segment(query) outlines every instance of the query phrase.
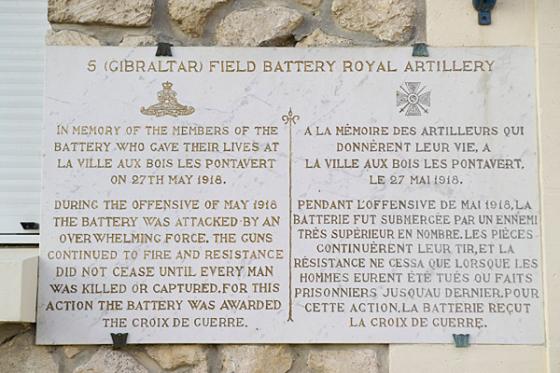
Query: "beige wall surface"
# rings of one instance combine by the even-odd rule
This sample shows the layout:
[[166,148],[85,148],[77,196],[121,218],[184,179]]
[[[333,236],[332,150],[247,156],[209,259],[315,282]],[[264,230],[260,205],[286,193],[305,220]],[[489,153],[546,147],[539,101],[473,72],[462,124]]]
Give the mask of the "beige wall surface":
[[397,373],[477,373],[535,373],[546,372],[545,351],[542,346],[524,346],[474,345],[468,348],[456,348],[451,345],[391,345],[389,354],[390,358],[390,373]]
[[539,87],[539,114],[541,149],[541,185],[543,217],[543,226],[545,297],[545,308],[547,324],[547,353],[548,373],[560,373],[560,231],[558,227],[560,223],[560,113],[560,96],[557,91],[560,86],[560,73],[558,69],[560,65],[560,0],[536,0],[537,47]]
[[455,349],[449,346],[425,345],[390,345],[390,373],[437,373],[441,372],[474,373],[537,373],[541,372],[560,373],[560,283],[560,251],[557,247],[560,243],[560,231],[557,227],[560,223],[560,137],[560,96],[557,92],[560,82],[560,1],[556,0],[498,0],[493,16],[492,26],[478,26],[477,16],[469,1],[427,0],[426,15],[426,38],[429,45],[448,46],[534,46],[536,50],[539,111],[539,139],[540,143],[542,219],[546,326],[547,341],[545,346],[475,346],[465,349]]
[[478,26],[478,14],[474,9],[470,0],[426,0],[426,22],[427,44],[435,46],[534,46],[535,40],[535,24],[534,9],[535,5],[533,0],[497,0],[495,8],[492,12],[492,24],[488,26]]

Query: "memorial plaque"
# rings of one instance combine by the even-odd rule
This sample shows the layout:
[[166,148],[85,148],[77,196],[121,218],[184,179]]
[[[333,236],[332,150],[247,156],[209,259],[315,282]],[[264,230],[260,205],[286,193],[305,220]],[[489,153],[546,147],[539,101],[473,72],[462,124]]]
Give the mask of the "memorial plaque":
[[154,57],[154,49],[50,47],[48,51],[46,84],[38,335],[39,344],[111,344],[111,333],[128,333],[128,343],[452,343],[452,334],[470,334],[472,343],[536,344],[543,342],[537,143],[533,50],[525,48],[430,49],[430,58],[411,58],[411,48],[297,49],[173,48],[173,57]]

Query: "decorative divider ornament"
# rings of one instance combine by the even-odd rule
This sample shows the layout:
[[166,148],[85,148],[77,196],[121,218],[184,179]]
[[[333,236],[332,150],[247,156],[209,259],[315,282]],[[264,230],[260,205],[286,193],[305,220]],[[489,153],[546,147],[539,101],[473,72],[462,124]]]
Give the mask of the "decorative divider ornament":
[[167,81],[162,83],[163,89],[157,93],[158,103],[150,106],[148,108],[142,107],[140,110],[142,114],[150,116],[162,117],[163,116],[172,116],[174,117],[190,115],[196,111],[193,107],[180,104],[177,99],[177,93],[171,89],[173,85],[171,82]]
[[[289,262],[292,263],[293,257],[293,199],[293,144],[292,127],[296,125],[301,118],[300,115],[294,114],[290,106],[288,113],[281,118],[285,125],[289,126],[289,169],[288,173],[289,183],[289,218],[290,222],[289,229]],[[288,322],[294,322],[293,315],[293,286],[292,269],[290,266],[288,277],[289,287],[289,291]]]

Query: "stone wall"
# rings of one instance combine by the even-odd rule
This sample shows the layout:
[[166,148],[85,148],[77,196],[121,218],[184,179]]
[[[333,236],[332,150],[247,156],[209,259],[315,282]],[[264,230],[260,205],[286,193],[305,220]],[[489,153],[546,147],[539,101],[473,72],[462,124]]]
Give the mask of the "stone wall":
[[[333,46],[375,46],[408,45],[424,39],[424,4],[421,0],[80,0],[49,0],[49,20],[53,29],[47,34],[47,44],[94,46],[106,45],[135,46],[154,46],[158,41],[169,42],[176,46],[216,45],[227,46],[284,46],[288,47]],[[389,371],[387,362],[388,346],[382,345],[189,345],[131,346],[121,350],[113,350],[109,347],[89,346],[68,346],[46,347],[34,345],[34,329],[32,325],[0,324],[0,373],[130,373],[134,372],[229,373],[384,373]]]
[[227,46],[364,46],[409,45],[415,40],[422,40],[424,33],[424,0],[118,0],[49,0],[49,17],[53,30],[48,36],[47,43],[55,45],[105,45],[144,46],[155,45],[158,41],[170,42],[176,46],[216,45]]
[[121,350],[114,350],[108,346],[34,346],[34,325],[16,324],[0,324],[0,372],[5,373],[162,373],[166,372],[181,373],[347,373],[388,373],[387,354],[388,346],[380,345],[184,345],[140,345],[128,346]]

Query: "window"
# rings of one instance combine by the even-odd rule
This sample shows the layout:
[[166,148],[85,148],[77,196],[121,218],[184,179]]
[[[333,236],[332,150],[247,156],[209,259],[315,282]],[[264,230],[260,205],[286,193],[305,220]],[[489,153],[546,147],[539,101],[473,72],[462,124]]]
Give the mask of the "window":
[[47,0],[0,0],[0,243],[38,243],[38,230],[23,228],[21,222],[39,223],[39,204],[41,165],[41,136],[43,93],[44,37],[49,26],[47,19]]

